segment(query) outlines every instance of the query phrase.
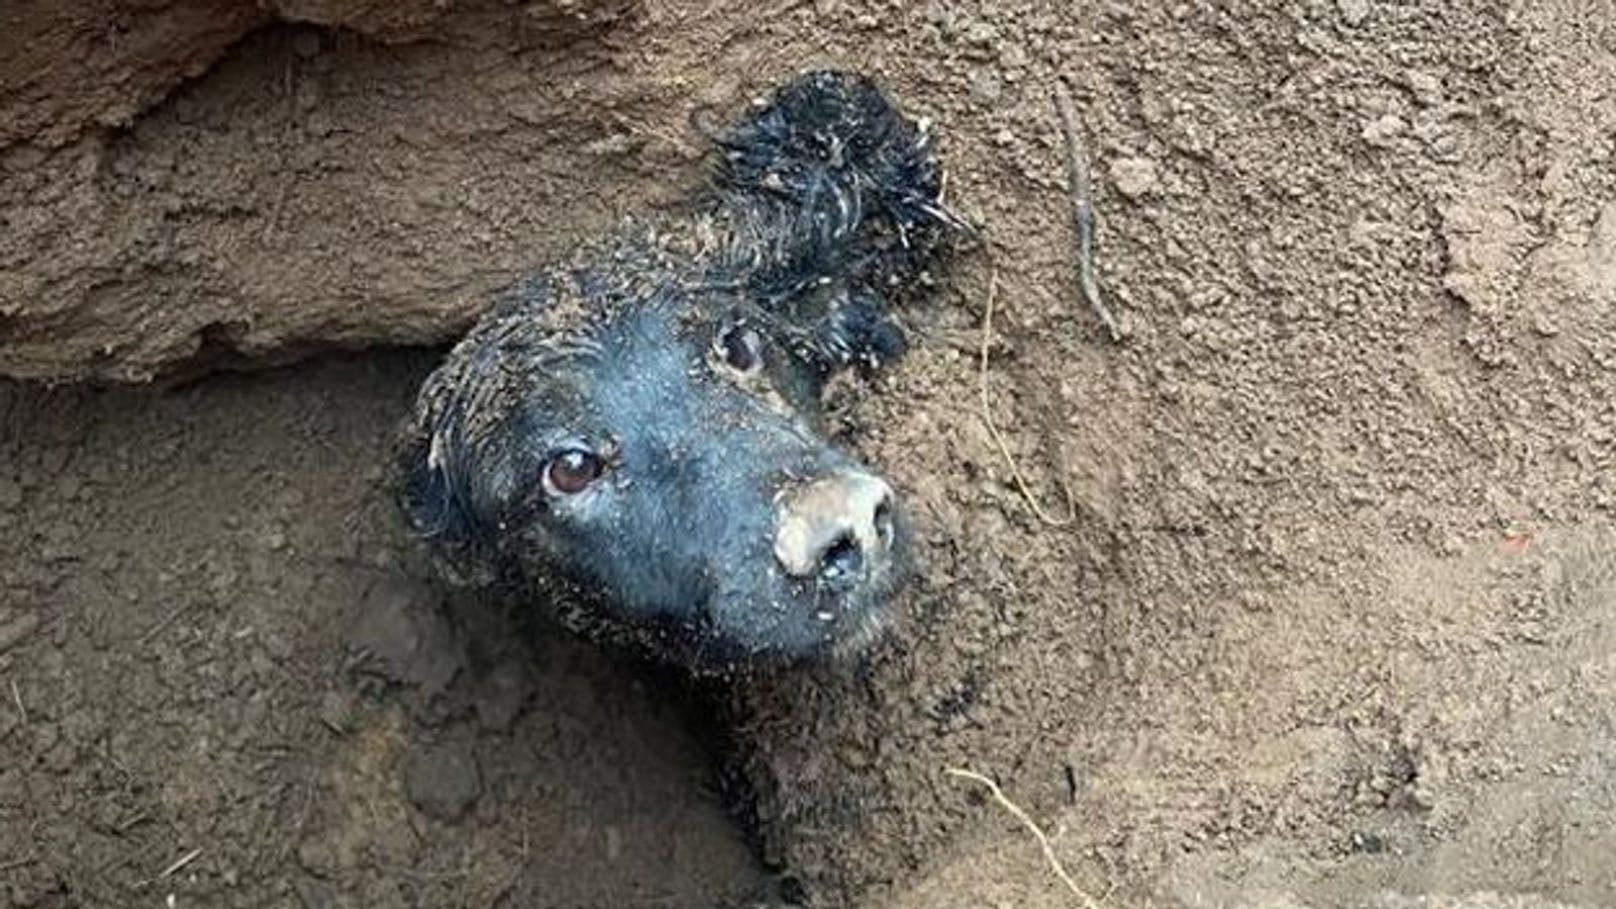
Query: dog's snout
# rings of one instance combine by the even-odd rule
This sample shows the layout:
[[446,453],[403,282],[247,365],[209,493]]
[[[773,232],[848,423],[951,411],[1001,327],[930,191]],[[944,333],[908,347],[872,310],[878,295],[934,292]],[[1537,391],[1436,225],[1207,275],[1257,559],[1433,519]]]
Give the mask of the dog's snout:
[[870,571],[888,559],[893,533],[893,493],[886,481],[862,471],[843,471],[786,490],[779,498],[774,544],[775,557],[786,574],[798,578],[815,578],[833,589],[850,589]]

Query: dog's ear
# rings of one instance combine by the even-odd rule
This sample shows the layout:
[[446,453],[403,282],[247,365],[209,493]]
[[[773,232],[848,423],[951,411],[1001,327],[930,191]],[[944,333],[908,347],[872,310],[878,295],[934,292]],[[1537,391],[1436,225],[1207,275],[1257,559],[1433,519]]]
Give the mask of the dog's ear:
[[484,584],[493,581],[496,574],[481,516],[489,503],[472,481],[479,472],[475,452],[465,442],[463,430],[467,405],[467,361],[457,350],[423,385],[416,403],[416,410],[394,446],[398,501],[411,532],[427,543],[450,579],[467,584]]
[[458,465],[447,459],[437,436],[419,416],[411,421],[396,446],[395,459],[398,502],[411,533],[426,542],[449,579],[467,584],[489,581],[483,559],[478,557],[473,522],[457,474]]
[[462,497],[458,494],[452,473],[454,465],[446,462],[439,437],[419,419],[413,422],[398,446],[397,460],[399,483],[399,501],[412,532],[428,540],[452,542],[469,537],[469,523]]
[[539,365],[545,351],[556,344],[545,319],[553,313],[554,292],[545,278],[533,278],[517,285],[461,340],[422,384],[413,413],[394,447],[398,502],[413,533],[427,542],[449,576],[465,583],[486,584],[500,579],[502,568],[500,543],[513,503],[520,495],[519,477],[534,466],[525,460],[532,456],[510,425],[512,402],[523,398],[518,388],[522,373],[511,364]]

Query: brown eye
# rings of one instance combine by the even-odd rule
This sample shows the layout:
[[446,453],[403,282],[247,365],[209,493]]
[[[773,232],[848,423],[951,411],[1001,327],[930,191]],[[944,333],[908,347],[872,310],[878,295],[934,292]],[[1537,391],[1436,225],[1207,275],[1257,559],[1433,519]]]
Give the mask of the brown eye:
[[743,324],[738,324],[726,329],[718,338],[715,346],[726,365],[740,373],[751,374],[762,366],[762,341],[757,332]]
[[605,467],[605,461],[595,453],[580,449],[568,449],[551,457],[544,469],[543,479],[546,491],[554,495],[574,495],[584,491],[601,476]]

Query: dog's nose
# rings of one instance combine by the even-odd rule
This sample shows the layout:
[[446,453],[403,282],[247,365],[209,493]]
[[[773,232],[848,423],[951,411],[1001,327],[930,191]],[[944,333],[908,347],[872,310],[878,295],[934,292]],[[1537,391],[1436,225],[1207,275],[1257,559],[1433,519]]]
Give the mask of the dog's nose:
[[893,493],[886,481],[862,471],[851,470],[828,475],[785,491],[778,500],[773,553],[786,574],[798,578],[815,578],[830,587],[845,590],[855,585],[868,571],[888,559],[893,535]]

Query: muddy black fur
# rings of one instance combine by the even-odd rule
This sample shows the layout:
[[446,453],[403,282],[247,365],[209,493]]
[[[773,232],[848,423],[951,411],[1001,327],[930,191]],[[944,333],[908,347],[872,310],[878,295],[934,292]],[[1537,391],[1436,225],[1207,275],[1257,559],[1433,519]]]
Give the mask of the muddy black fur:
[[[540,270],[490,311],[425,382],[401,446],[402,504],[410,523],[454,578],[517,590],[576,631],[632,645],[694,670],[822,656],[857,649],[880,632],[886,598],[903,582],[902,513],[890,517],[892,559],[846,590],[781,577],[769,549],[771,509],[785,483],[866,469],[822,438],[817,424],[824,383],[841,370],[877,369],[902,355],[906,344],[894,308],[930,291],[934,270],[964,227],[942,204],[942,176],[927,134],[866,77],[820,70],[798,77],[717,138],[707,185],[675,213],[638,219],[562,263]],[[560,495],[552,479],[578,476],[577,465],[602,473],[583,493]]]

